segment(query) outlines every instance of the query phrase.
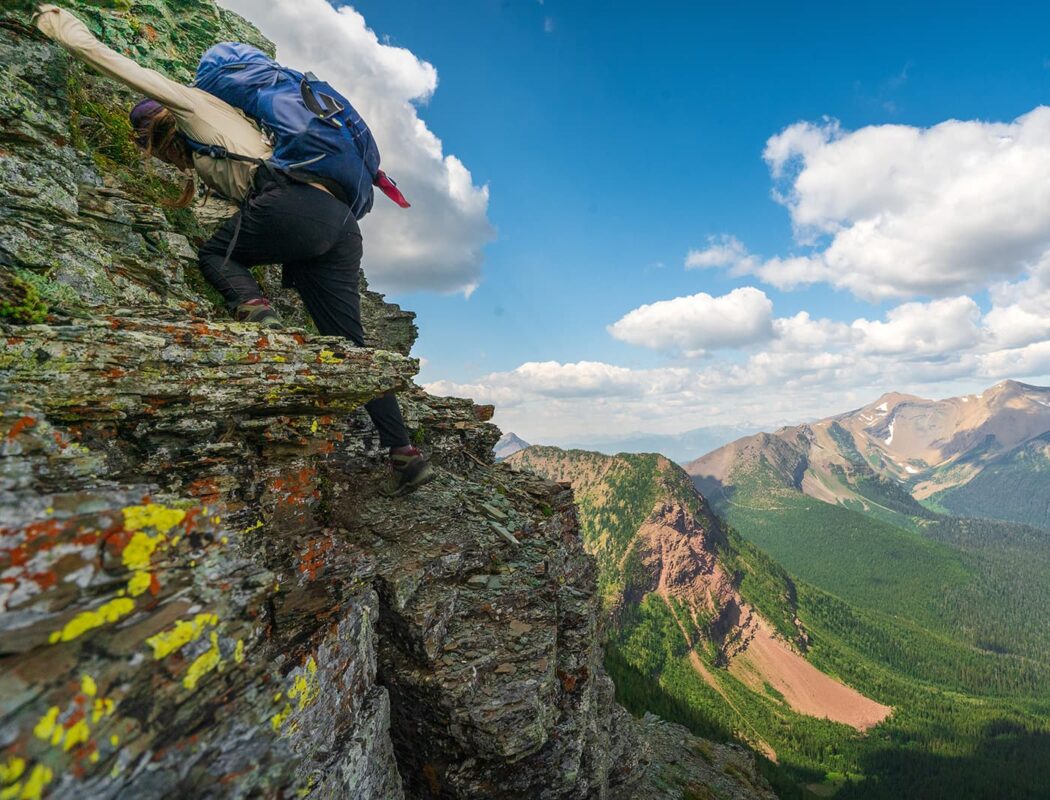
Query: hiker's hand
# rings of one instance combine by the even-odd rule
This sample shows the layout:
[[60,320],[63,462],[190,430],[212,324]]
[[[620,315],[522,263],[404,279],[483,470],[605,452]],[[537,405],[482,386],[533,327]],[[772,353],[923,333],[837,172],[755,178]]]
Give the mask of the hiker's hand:
[[51,36],[50,18],[61,10],[53,4],[38,4],[32,18],[32,22],[34,26],[46,35]]

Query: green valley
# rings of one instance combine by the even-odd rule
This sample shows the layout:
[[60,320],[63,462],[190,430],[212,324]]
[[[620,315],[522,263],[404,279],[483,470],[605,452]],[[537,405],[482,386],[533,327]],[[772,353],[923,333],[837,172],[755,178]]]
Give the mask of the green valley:
[[[606,455],[533,447],[512,456],[510,463],[574,485],[587,547],[596,555],[611,619],[606,666],[616,682],[618,699],[635,714],[651,711],[709,737],[740,740],[764,755],[764,772],[781,797],[891,798],[1040,797],[1050,796],[1050,780],[1038,766],[1050,758],[1050,698],[1050,667],[1050,601],[1038,595],[1050,573],[1050,551],[1039,530],[1000,522],[949,518],[916,503],[894,483],[854,463],[848,482],[863,478],[864,506],[832,505],[799,490],[802,471],[786,449],[736,465],[724,487],[699,480],[712,504],[708,506],[682,471],[658,455]],[[692,553],[698,559],[710,558],[726,579],[708,606],[665,588],[669,553],[677,538],[663,535],[663,560],[652,558],[654,521],[671,505],[684,508],[703,530],[704,553]],[[761,632],[765,624],[797,652],[781,665],[787,673],[801,662],[829,682],[816,694],[827,697],[846,691],[847,722],[831,720],[842,708],[806,709],[796,687],[773,671],[762,672]],[[745,621],[748,608],[764,622]],[[728,613],[719,604],[735,603],[738,612]]]

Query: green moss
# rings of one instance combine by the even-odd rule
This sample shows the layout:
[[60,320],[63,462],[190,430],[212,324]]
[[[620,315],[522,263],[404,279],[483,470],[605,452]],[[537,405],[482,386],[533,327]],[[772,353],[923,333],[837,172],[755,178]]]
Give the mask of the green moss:
[[782,692],[781,692],[771,685],[768,681],[763,681],[763,689],[765,693],[780,702],[785,703],[786,699]]
[[45,321],[49,310],[37,287],[13,271],[2,271],[0,275],[0,319],[18,324],[37,324]]
[[71,141],[77,149],[90,151],[101,169],[112,164],[124,166],[141,166],[141,157],[132,137],[133,133],[128,116],[128,110],[114,102],[113,96],[94,91],[92,85],[86,80],[85,69],[80,63],[74,61],[69,70],[66,83],[70,113],[70,127]]
[[422,423],[412,432],[412,440],[414,444],[419,445],[423,444],[426,439],[426,433],[424,425]]
[[2,13],[5,15],[10,14],[22,14],[29,15],[33,13],[37,4],[34,0],[6,0]]
[[76,310],[81,307],[81,301],[79,296],[73,288],[65,284],[53,280],[49,277],[49,273],[40,274],[24,269],[15,269],[12,276],[31,287],[39,296],[44,304],[53,310],[59,309],[77,316]]

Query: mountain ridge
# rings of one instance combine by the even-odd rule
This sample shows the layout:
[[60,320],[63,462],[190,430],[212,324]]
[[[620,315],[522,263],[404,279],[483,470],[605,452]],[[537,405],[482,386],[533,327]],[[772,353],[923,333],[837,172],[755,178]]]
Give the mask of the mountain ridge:
[[[922,515],[921,505],[951,505],[955,496],[971,496],[965,487],[991,465],[1011,463],[1023,451],[1050,464],[1050,451],[1038,444],[1050,428],[1050,388],[1004,380],[979,394],[933,401],[892,391],[859,408],[811,422],[739,439],[684,465],[703,492],[732,497],[734,474],[765,460],[783,483],[824,502],[872,511],[881,506],[889,518],[903,514]],[[1005,518],[994,497],[983,504],[971,499],[966,506],[978,516]],[[1022,520],[1050,524],[1048,513],[1037,509]]]

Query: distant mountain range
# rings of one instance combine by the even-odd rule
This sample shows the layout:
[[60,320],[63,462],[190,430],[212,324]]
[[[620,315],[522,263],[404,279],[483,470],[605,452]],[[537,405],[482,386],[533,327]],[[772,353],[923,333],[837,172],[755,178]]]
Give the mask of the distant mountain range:
[[746,423],[741,425],[701,427],[676,434],[662,434],[638,432],[619,436],[602,437],[565,442],[562,449],[581,449],[613,455],[620,453],[660,453],[676,463],[683,464],[695,458],[697,453],[705,453],[741,437],[759,432],[762,426]]
[[1018,522],[1050,529],[1050,389],[1005,380],[980,394],[934,401],[892,392],[861,408],[816,422],[741,438],[685,465],[702,492],[716,503],[731,502],[740,482],[746,483],[761,464],[768,477],[817,499],[895,521],[902,516],[923,516],[926,510]]
[[525,441],[512,432],[506,432],[499,440],[494,447],[493,450],[497,462],[502,461],[517,452],[530,446],[528,442]]

